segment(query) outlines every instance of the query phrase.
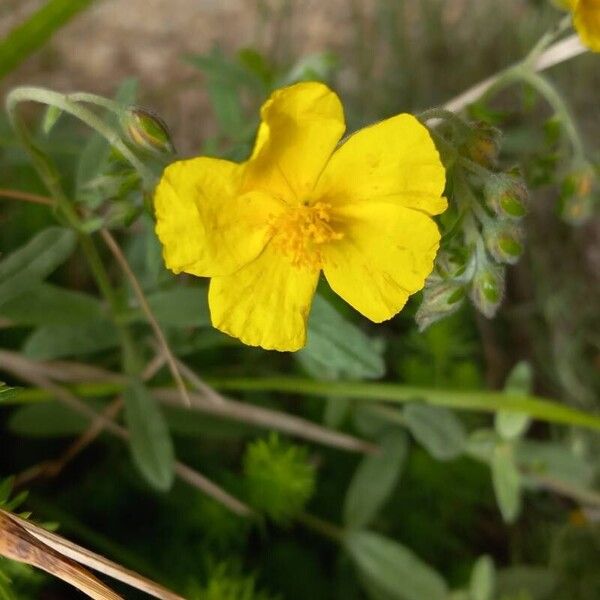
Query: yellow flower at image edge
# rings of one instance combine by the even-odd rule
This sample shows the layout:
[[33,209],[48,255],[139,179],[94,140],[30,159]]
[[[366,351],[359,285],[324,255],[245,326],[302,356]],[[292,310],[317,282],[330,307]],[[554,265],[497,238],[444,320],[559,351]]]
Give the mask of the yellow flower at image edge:
[[333,290],[358,311],[376,323],[388,320],[401,310],[410,295],[421,289],[432,269],[441,236],[431,216],[442,213],[448,205],[443,195],[446,174],[428,130],[411,115],[402,114],[362,129],[339,144],[345,130],[343,109],[337,96],[323,83],[305,82],[275,91],[261,109],[262,120],[251,157],[242,164],[206,157],[175,162],[165,170],[155,194],[156,231],[163,245],[166,266],[172,270],[210,278],[209,305],[213,326],[249,345],[284,351],[296,351],[305,345],[308,315],[321,270]]
[[600,52],[600,0],[564,0],[566,7],[570,9],[573,14],[574,25],[583,43],[595,52]]

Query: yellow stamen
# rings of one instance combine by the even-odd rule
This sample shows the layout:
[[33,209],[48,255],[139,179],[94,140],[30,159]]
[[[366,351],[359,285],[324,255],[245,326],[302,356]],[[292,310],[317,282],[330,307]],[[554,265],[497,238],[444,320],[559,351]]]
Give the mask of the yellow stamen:
[[319,268],[322,264],[321,246],[329,241],[342,239],[343,234],[335,230],[331,223],[331,205],[323,202],[317,202],[313,204],[307,203],[290,209],[273,220],[270,225],[274,243],[284,253],[291,258],[293,266]]

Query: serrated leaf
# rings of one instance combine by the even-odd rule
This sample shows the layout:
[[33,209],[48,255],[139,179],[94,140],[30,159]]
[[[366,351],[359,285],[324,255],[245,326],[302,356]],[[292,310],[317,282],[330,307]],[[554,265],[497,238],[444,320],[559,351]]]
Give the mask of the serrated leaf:
[[103,312],[101,302],[90,295],[65,289],[48,283],[41,283],[36,285],[24,293],[3,304],[0,308],[0,315],[18,325],[27,325],[31,326],[44,325],[54,325],[79,324],[101,318]]
[[466,447],[467,437],[465,429],[462,423],[454,413],[448,409],[421,403],[414,403],[406,406],[403,411],[403,415],[412,434],[419,443],[435,458],[439,460],[451,460],[462,454]]
[[435,570],[425,563],[410,550],[401,544],[375,533],[367,531],[350,531],[344,534],[343,543],[345,548],[353,560],[360,573],[368,582],[372,582],[380,593],[391,600],[445,600],[448,592],[447,585],[443,579]]
[[162,325],[180,327],[200,327],[210,325],[210,317],[208,307],[206,290],[200,287],[192,287],[186,288],[178,287],[170,290],[156,292],[148,296],[147,301],[155,316]]
[[379,453],[364,457],[357,467],[346,494],[344,506],[344,524],[350,528],[361,528],[367,526],[373,519],[389,497],[398,483],[407,456],[408,440],[406,435],[403,431],[396,429],[389,429],[382,437],[379,443]]
[[119,342],[118,332],[111,321],[100,319],[86,324],[46,325],[36,328],[27,339],[23,348],[24,355],[36,360],[50,360],[68,357],[75,357],[86,354],[91,354],[118,346]]
[[371,339],[357,327],[342,317],[328,301],[318,295],[314,299],[308,330],[308,342],[305,348],[296,355],[299,361],[314,375],[330,379],[340,378],[363,379],[372,379],[382,377],[386,371],[383,356],[383,345],[377,340]]
[[476,562],[472,571],[469,588],[471,600],[493,600],[495,588],[495,569],[493,560],[488,556],[482,556]]
[[134,462],[147,481],[154,487],[162,491],[169,490],[173,483],[175,458],[173,445],[165,419],[156,401],[141,382],[133,380],[124,392],[125,412],[125,419],[130,435],[130,447]]
[[75,246],[75,234],[70,230],[58,227],[50,227],[37,234],[29,242],[0,261],[0,306],[31,288],[42,281],[69,257]]
[[512,450],[511,446],[497,446],[493,454],[491,464],[492,478],[494,490],[497,502],[502,515],[505,522],[510,523],[514,522],[519,516],[521,509],[522,499],[521,495],[522,483],[521,475],[513,459]]

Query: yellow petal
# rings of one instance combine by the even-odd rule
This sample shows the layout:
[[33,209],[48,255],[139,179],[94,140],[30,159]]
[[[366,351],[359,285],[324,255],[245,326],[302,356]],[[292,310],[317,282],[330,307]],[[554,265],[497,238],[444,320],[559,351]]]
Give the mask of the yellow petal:
[[423,287],[426,278],[431,273],[440,238],[438,228],[430,217],[420,212],[387,202],[357,202],[340,207],[336,217],[342,225],[344,237],[340,240],[331,243],[323,250],[325,275],[332,289],[358,311],[374,322],[381,322],[390,318],[400,311],[410,295]]
[[269,244],[258,258],[232,276],[211,278],[209,292],[209,306],[213,325],[221,331],[239,339],[245,344],[280,351],[297,351],[305,345],[307,321],[320,270],[293,266],[289,258],[279,252],[274,244]]
[[303,82],[275,91],[262,107],[261,112],[262,119],[253,153],[247,164],[244,189],[264,189],[288,203],[301,202],[310,192],[345,130],[343,109],[338,96],[322,83]]
[[595,52],[600,52],[600,0],[579,0],[574,10],[574,24],[580,36],[583,43]]
[[165,265],[175,273],[184,272],[200,276],[224,275],[233,273],[256,257],[263,249],[269,238],[269,220],[281,210],[280,203],[262,192],[239,193],[243,167],[228,161],[204,157],[176,162],[166,168],[155,193],[156,232],[163,245]]
[[384,200],[433,215],[443,212],[447,206],[446,200],[441,197],[445,186],[445,171],[428,130],[413,115],[401,114],[363,129],[351,136],[333,155],[317,184],[315,196],[334,205],[354,200],[363,201]]

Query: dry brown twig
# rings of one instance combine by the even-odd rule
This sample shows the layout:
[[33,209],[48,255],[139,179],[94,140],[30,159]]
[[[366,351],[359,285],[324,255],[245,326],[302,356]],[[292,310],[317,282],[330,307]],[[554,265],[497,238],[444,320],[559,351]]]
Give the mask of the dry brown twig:
[[122,596],[118,595],[83,567],[83,565],[131,586],[161,600],[184,600],[182,597],[152,581],[105,558],[41,528],[26,520],[6,511],[0,510],[0,554],[7,558],[31,565],[47,572],[68,583],[95,600],[123,600]]

